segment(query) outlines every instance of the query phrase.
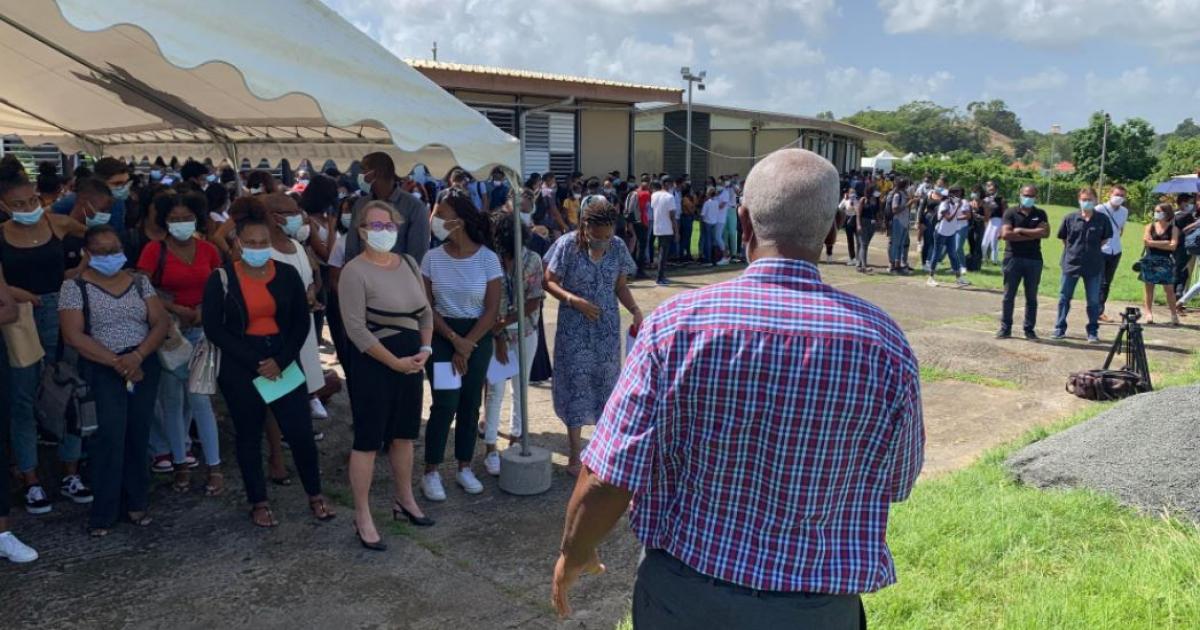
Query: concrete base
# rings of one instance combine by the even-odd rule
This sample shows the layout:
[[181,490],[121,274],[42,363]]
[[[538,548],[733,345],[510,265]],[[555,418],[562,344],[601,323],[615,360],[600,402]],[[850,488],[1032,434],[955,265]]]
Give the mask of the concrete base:
[[525,496],[544,493],[551,487],[552,473],[551,452],[547,449],[530,445],[528,456],[522,456],[522,450],[519,445],[515,445],[501,452],[501,473],[499,479],[499,486],[502,490],[511,494]]

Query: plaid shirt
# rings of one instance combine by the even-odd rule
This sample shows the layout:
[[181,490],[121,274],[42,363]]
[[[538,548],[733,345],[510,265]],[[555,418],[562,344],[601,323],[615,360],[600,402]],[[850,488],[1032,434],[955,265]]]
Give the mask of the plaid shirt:
[[900,328],[881,309],[823,283],[815,266],[798,260],[757,260],[740,278],[680,295],[659,307],[644,324],[582,461],[604,482],[633,491],[632,527],[645,547],[664,550],[705,575],[756,590],[845,594],[875,591],[896,581],[893,561],[885,540],[889,504],[906,499],[923,464],[924,432],[917,362]]

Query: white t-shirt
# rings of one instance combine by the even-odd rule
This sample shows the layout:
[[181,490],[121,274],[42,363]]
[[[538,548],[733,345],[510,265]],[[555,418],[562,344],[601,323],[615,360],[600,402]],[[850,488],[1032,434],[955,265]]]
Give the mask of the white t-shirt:
[[434,309],[444,317],[455,319],[477,319],[483,314],[488,281],[501,279],[504,273],[498,257],[494,252],[486,247],[481,247],[470,257],[463,259],[452,258],[442,246],[429,251],[424,258],[421,265],[422,275],[431,281],[434,299]]
[[960,221],[956,218],[961,212],[961,206],[967,204],[960,199],[956,204],[949,200],[941,202],[938,209],[939,217],[942,217],[944,213],[951,212],[950,219],[940,218],[936,227],[937,233],[942,236],[953,236],[965,225],[965,221]]
[[346,239],[343,235],[339,233],[329,254],[328,265],[332,267],[340,268],[345,266]]
[[842,211],[846,217],[855,217],[857,214],[857,202],[853,199],[843,199],[839,204],[838,208]]
[[1101,204],[1096,207],[1096,212],[1109,218],[1112,225],[1114,236],[1102,245],[1101,250],[1105,255],[1114,256],[1121,254],[1122,250],[1121,237],[1128,218],[1129,210],[1123,205],[1115,210],[1108,204]]
[[653,232],[654,236],[670,236],[674,234],[674,226],[671,219],[677,215],[677,209],[674,197],[671,193],[660,190],[652,194],[650,203],[652,216]]
[[701,213],[702,217],[702,221],[706,224],[716,225],[725,223],[725,209],[721,208],[721,203],[718,197],[714,197],[709,199],[703,204]]

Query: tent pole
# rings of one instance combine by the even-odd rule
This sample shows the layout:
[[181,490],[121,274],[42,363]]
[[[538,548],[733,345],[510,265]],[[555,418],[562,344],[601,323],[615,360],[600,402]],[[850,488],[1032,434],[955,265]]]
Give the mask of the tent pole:
[[526,332],[525,294],[522,269],[523,263],[523,244],[522,240],[523,226],[519,204],[519,175],[506,167],[514,202],[511,215],[514,226],[513,260],[514,272],[518,279],[515,283],[515,307],[517,314],[517,348],[516,357],[518,364],[519,411],[521,419],[520,453],[522,457],[530,457],[530,452],[528,443],[529,427],[528,400],[528,384],[529,374],[526,368],[526,350],[523,342]]

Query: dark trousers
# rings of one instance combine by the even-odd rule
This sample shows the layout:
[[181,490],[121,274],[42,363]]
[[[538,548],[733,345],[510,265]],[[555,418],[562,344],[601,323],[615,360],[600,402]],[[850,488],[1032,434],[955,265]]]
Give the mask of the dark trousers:
[[121,512],[143,512],[147,510],[150,473],[145,457],[149,444],[150,426],[154,419],[159,381],[162,371],[156,355],[152,354],[142,362],[143,381],[135,385],[132,394],[127,389],[124,380],[112,368],[79,358],[80,374],[88,383],[95,398],[98,430],[89,440],[91,483],[94,495],[89,517],[89,528],[110,528],[116,523]]
[[678,251],[681,256],[687,258],[691,258],[691,246],[693,231],[693,227],[695,223],[695,219],[693,216],[685,215],[680,218],[680,234],[681,238],[678,244]]
[[1104,268],[1101,280],[1100,297],[1100,301],[1099,306],[1101,315],[1105,312],[1106,305],[1109,295],[1111,285],[1119,266],[1122,255],[1119,253],[1115,255],[1104,255]]
[[10,462],[9,458],[11,399],[9,392],[9,370],[6,346],[2,336],[0,336],[0,519],[8,516],[11,508],[10,483]]
[[1033,332],[1036,325],[1038,302],[1038,293],[1043,265],[1043,261],[1023,258],[1008,258],[1003,264],[1004,295],[1002,305],[1001,330],[1005,332],[1011,332],[1013,324],[1013,317],[1016,295],[1021,284],[1024,284],[1026,309],[1024,319],[1024,332]]
[[647,263],[647,253],[648,236],[649,232],[644,224],[634,224],[633,227],[636,243],[634,249],[633,255],[637,268],[638,276],[644,276]]
[[856,251],[857,237],[857,227],[855,217],[848,217],[843,227],[843,229],[846,235],[849,258],[854,261],[857,257]]
[[982,242],[987,223],[972,218],[969,225],[967,237],[967,241],[969,248],[969,252],[966,257],[965,266],[968,271],[979,271],[982,266]]
[[1192,256],[1186,253],[1181,245],[1175,254],[1175,268],[1176,272],[1175,281],[1175,288],[1177,297],[1181,297],[1190,289],[1190,276],[1188,267],[1191,260]]
[[[462,376],[461,388],[454,390],[432,390],[432,404],[425,437],[425,464],[435,465],[443,462],[451,422],[455,422],[455,459],[460,462],[470,462],[474,455],[479,416],[488,366],[493,354],[493,342],[491,335],[485,335],[468,360],[467,373]],[[427,363],[427,373],[432,384],[435,363],[451,361],[455,351],[450,341],[435,333],[432,341],[433,355]],[[475,319],[447,319],[446,324],[459,335],[466,336],[476,323]]]
[[657,270],[657,280],[662,281],[666,280],[666,270],[670,252],[674,241],[674,236],[657,236],[659,255]]
[[921,261],[923,266],[927,266],[937,252],[936,245],[937,240],[936,227],[936,221],[929,217],[922,217],[921,223],[922,235]]
[[869,250],[870,244],[873,239],[875,232],[875,224],[872,220],[863,223],[858,231],[859,246],[857,267],[865,270],[868,266]]
[[342,367],[348,386],[351,376],[353,358],[358,351],[349,340],[340,312],[340,306],[336,293],[331,291],[329,295],[329,303],[326,310],[331,339],[335,347],[335,352],[339,363]]
[[683,630],[718,628],[723,630],[798,629],[846,630],[867,628],[865,613],[860,595],[836,595],[798,592],[794,593],[756,591],[710,578],[695,571],[680,561],[660,550],[647,550],[638,567],[633,599],[633,625],[636,630]]
[[[267,498],[265,479],[262,467],[262,442],[268,405],[290,449],[297,472],[306,493],[311,497],[321,494],[318,452],[313,438],[311,414],[306,387],[303,383],[289,393],[267,405],[252,383],[259,374],[226,357],[222,361],[218,382],[220,390],[227,404],[235,431],[235,451],[245,485],[248,501],[252,504],[265,502]],[[247,337],[246,343],[255,346],[261,356],[273,356],[280,340],[276,337]],[[280,366],[281,371],[289,366]]]

